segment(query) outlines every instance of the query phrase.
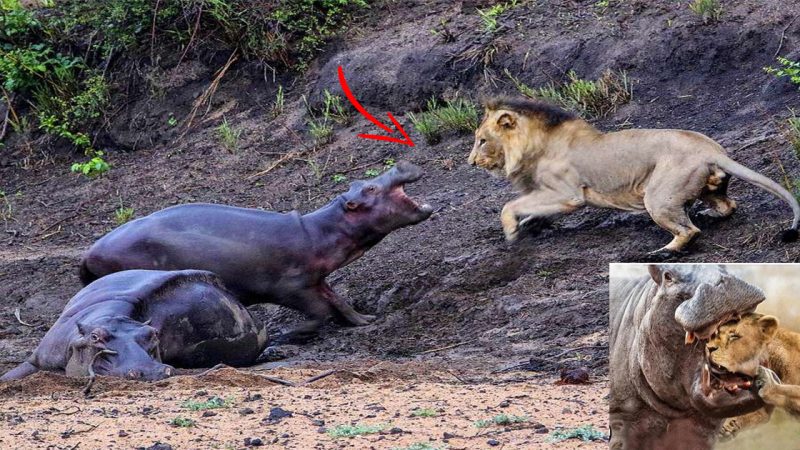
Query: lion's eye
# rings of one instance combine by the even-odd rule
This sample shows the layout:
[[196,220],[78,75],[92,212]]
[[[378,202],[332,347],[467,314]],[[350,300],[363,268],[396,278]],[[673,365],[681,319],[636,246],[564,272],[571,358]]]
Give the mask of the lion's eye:
[[740,338],[740,336],[735,334],[730,334],[729,336],[729,340],[735,340]]
[[486,141],[485,139],[480,139],[480,144],[481,146],[485,145]]

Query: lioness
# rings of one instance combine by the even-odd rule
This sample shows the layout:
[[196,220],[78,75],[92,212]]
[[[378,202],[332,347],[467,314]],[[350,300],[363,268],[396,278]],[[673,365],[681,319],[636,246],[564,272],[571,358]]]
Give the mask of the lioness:
[[710,339],[706,345],[706,352],[711,378],[710,383],[712,387],[735,392],[739,389],[749,389],[753,381],[758,389],[758,394],[765,404],[765,408],[746,415],[730,419],[723,425],[722,433],[726,438],[734,435],[741,429],[768,421],[774,408],[782,408],[800,420],[800,334],[779,327],[778,319],[772,316],[752,313],[744,316],[737,321],[732,321],[720,326],[717,335]]
[[737,203],[726,195],[730,176],[734,175],[758,186],[785,200],[792,208],[794,216],[791,228],[783,232],[782,239],[787,242],[797,240],[800,206],[792,194],[778,184],[730,159],[718,143],[699,133],[681,130],[638,129],[604,133],[570,113],[546,103],[522,99],[497,98],[486,102],[484,119],[475,133],[475,141],[468,162],[508,178],[524,195],[506,204],[501,211],[501,221],[507,240],[512,241],[517,238],[519,223],[517,217],[540,218],[574,211],[586,204],[632,211],[646,210],[657,224],[673,234],[673,241],[654,253],[663,252],[669,254],[680,251],[700,231],[687,216],[686,207],[698,199],[709,206],[701,213],[710,217],[726,217],[734,212]]

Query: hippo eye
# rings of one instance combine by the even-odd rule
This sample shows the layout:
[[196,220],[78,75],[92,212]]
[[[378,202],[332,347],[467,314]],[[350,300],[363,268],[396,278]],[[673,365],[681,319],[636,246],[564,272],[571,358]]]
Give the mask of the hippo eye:
[[91,333],[90,337],[93,342],[95,342],[99,341],[99,336],[95,333]]
[[376,192],[377,188],[376,186],[372,185],[368,186],[365,189],[366,192],[371,194]]

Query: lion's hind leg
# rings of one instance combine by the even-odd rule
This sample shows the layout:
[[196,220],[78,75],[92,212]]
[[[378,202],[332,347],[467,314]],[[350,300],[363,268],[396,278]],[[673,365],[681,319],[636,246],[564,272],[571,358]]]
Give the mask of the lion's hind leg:
[[735,201],[727,196],[728,185],[730,180],[730,175],[720,169],[714,168],[706,181],[706,185],[700,198],[700,200],[709,207],[699,212],[699,216],[715,219],[728,217],[735,212],[737,205]]
[[687,205],[695,201],[701,194],[707,181],[707,174],[702,174],[693,169],[687,173],[663,172],[654,175],[645,191],[644,200],[645,208],[658,225],[673,234],[673,239],[670,243],[658,250],[650,253],[651,255],[666,254],[670,255],[682,251],[685,246],[701,232],[692,222],[687,213]]

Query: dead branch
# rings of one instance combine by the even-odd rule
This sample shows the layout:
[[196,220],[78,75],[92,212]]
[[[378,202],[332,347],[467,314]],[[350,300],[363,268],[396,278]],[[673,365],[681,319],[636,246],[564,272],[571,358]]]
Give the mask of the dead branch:
[[17,307],[14,312],[14,315],[18,322],[23,325],[26,326],[30,327],[34,327],[34,325],[28,323],[23,321],[21,318],[20,314],[21,312],[19,307]]
[[789,22],[785,28],[782,31],[779,43],[779,45],[773,57],[777,57],[781,50],[783,45],[786,33],[786,32],[791,25],[796,20],[797,16],[794,16]]
[[307,385],[327,377],[339,372],[341,371],[337,370],[330,370],[328,371],[327,371],[312,377],[304,381],[299,384],[301,386]]
[[115,355],[119,353],[112,350],[106,349],[102,349],[96,353],[92,358],[88,366],[89,380],[83,390],[83,394],[87,397],[90,393],[96,377],[96,373],[94,372],[93,365],[98,357],[98,356],[106,354],[111,355]]
[[210,108],[211,99],[217,90],[222,79],[229,69],[232,64],[238,59],[238,49],[234,49],[224,66],[218,71],[208,88],[203,93],[194,103],[193,108],[185,125],[183,133],[179,137],[178,139],[182,139],[191,127],[194,119],[200,107],[206,102]]

